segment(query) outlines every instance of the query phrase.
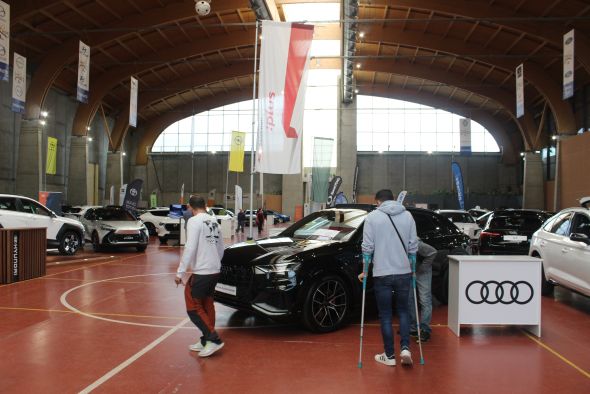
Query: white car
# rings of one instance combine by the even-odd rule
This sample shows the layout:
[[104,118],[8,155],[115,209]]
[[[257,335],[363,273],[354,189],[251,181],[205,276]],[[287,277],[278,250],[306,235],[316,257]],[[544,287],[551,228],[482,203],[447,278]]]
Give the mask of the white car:
[[213,213],[219,223],[221,223],[221,220],[230,220],[234,218],[234,213],[224,208],[218,207],[212,207],[210,208],[209,208]]
[[137,251],[144,252],[149,241],[149,234],[145,225],[137,218],[132,214],[121,207],[113,206],[105,207],[91,207],[81,212],[82,215],[80,220],[85,229],[87,239],[91,240],[95,251],[99,251],[104,245],[113,246],[132,246],[136,247]]
[[481,229],[478,225],[473,217],[469,212],[461,210],[437,210],[436,212],[450,220],[454,224],[463,232],[467,235],[473,240],[478,240]]
[[61,254],[68,255],[73,255],[84,245],[84,227],[77,221],[72,219],[59,216],[35,200],[23,196],[0,194],[0,228],[46,228],[47,240],[48,248],[58,248]]
[[540,257],[543,261],[542,294],[551,295],[553,291],[553,286],[558,284],[590,297],[590,196],[580,200],[582,207],[564,209],[546,221],[542,227],[533,234],[528,255],[535,257]]

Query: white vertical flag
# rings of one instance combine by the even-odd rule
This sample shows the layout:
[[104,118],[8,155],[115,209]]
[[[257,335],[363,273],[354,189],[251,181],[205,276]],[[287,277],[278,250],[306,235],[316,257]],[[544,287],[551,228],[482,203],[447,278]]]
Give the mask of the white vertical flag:
[[239,185],[235,185],[235,211],[236,215],[242,207],[243,193],[242,189]]
[[314,26],[293,23],[275,22],[264,20],[262,24],[262,33],[263,37],[261,46],[259,100],[262,121],[260,127],[260,145],[258,149],[256,170],[259,172],[277,174],[296,174],[301,172],[301,155],[304,102],[311,43],[313,38]]
[[25,112],[26,88],[26,76],[27,78],[26,69],[27,59],[15,52],[14,54],[13,73],[12,100],[12,112],[23,113]]
[[464,156],[471,156],[472,151],[471,146],[471,119],[461,118],[460,121],[460,154]]
[[0,81],[9,81],[9,73],[10,51],[9,47],[10,43],[10,5],[4,2],[5,1],[0,1]]
[[138,88],[138,81],[135,77],[131,77],[130,82],[130,95],[129,118],[129,125],[137,128],[137,110]]
[[79,43],[79,55],[78,72],[77,95],[77,101],[84,103],[88,103],[89,91],[90,62],[90,47],[81,41]]
[[574,42],[575,44],[574,35],[574,29],[564,35],[563,40],[563,100],[573,97],[574,93]]
[[524,80],[523,76],[524,72],[524,67],[521,63],[516,69],[515,73],[516,77],[516,115],[518,119],[524,115]]

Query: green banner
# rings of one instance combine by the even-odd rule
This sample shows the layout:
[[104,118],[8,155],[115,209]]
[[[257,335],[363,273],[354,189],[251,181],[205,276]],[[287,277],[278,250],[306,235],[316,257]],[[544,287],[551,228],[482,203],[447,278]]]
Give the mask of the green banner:
[[46,174],[55,175],[56,173],[57,146],[58,140],[52,137],[48,137],[47,151],[46,164]]

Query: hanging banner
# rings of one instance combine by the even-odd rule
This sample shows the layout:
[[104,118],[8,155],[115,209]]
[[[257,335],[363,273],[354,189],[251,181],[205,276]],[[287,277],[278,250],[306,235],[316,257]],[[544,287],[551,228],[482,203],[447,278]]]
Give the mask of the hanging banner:
[[460,122],[460,154],[463,156],[471,156],[472,152],[471,145],[471,120],[469,119],[461,118],[459,124]]
[[136,179],[127,185],[122,205],[123,208],[129,211],[136,211],[139,203],[141,189],[144,181],[140,179]]
[[243,192],[242,188],[238,185],[235,185],[235,213],[237,214],[239,211],[243,206],[242,201],[243,203]]
[[9,47],[10,41],[10,5],[4,2],[5,1],[0,1],[0,81],[9,81],[9,75],[10,49]]
[[400,192],[397,198],[397,202],[400,202],[398,203],[403,204],[404,201],[408,191],[404,190]]
[[516,75],[516,115],[518,119],[524,115],[524,79],[523,75],[524,71],[524,67],[521,63],[516,69],[515,73]]
[[90,58],[90,47],[81,41],[79,43],[79,57],[78,72],[77,95],[77,101],[84,103],[88,103],[89,91]]
[[301,172],[301,150],[302,142],[304,102],[306,89],[311,44],[315,26],[262,20],[262,33],[264,37],[261,44],[259,97],[260,113],[262,120],[260,126],[260,144],[258,148],[256,171],[274,174],[297,174]]
[[109,195],[109,205],[114,205],[115,203],[115,189],[113,184],[110,188]]
[[458,197],[459,206],[461,210],[465,210],[464,189],[464,185],[462,176],[462,172],[460,166],[457,162],[452,162],[452,171],[454,179]]
[[342,178],[339,176],[334,176],[331,180],[328,187],[328,197],[326,205],[328,207],[332,207],[334,204],[336,195],[337,195],[338,190],[342,183]]
[[563,100],[573,97],[574,93],[574,46],[575,42],[574,37],[574,30],[572,30],[565,34],[563,38]]
[[244,132],[234,131],[233,130],[232,135],[231,151],[230,149],[228,170],[235,172],[243,172],[244,159],[245,141],[246,137]]
[[56,175],[56,166],[57,150],[57,146],[58,140],[52,137],[48,137],[47,147],[46,166],[46,174],[52,175]]
[[12,101],[12,111],[18,113],[25,113],[26,88],[26,69],[27,59],[14,51],[13,74]]
[[123,206],[124,201],[126,193],[127,188],[127,184],[123,184],[120,189],[119,200],[119,205],[122,206]]
[[132,76],[130,79],[130,94],[129,121],[129,125],[133,127],[137,127],[137,110],[138,88],[138,80]]
[[184,191],[185,187],[184,182],[181,187],[180,196],[180,204],[184,204]]
[[157,206],[157,194],[154,192],[150,194],[150,207],[152,208],[156,208]]

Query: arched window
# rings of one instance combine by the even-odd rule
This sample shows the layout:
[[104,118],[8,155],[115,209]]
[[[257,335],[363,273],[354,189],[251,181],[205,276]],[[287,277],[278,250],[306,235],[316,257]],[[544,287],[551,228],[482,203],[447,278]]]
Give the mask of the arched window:
[[[375,151],[379,152],[392,151],[438,152],[460,152],[460,142],[459,123],[461,116],[442,110],[414,103],[379,97],[361,95],[357,97],[357,151]],[[471,121],[471,140],[472,152],[499,152],[499,147],[490,133],[475,121]]]

